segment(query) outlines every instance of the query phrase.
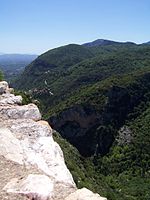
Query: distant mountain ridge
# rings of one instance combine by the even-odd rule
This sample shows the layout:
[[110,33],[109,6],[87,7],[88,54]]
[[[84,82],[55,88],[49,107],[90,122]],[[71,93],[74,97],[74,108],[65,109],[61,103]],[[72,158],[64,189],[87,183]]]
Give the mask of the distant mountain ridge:
[[17,60],[15,59],[20,60],[26,60],[24,59],[29,60],[33,60],[38,57],[36,56],[38,55],[32,54],[19,54],[15,53],[17,54],[13,53],[15,54],[10,54],[0,53],[0,61],[5,60],[7,59],[8,61],[8,59],[12,61],[16,60],[15,61]]
[[145,43],[142,44],[146,44],[150,45],[150,41],[149,41]]
[[82,45],[88,47],[100,46],[113,45],[117,44],[115,45],[121,44],[119,45],[124,44],[136,44],[132,42],[118,42],[110,40],[102,39],[98,39],[96,40],[91,42],[85,43]]

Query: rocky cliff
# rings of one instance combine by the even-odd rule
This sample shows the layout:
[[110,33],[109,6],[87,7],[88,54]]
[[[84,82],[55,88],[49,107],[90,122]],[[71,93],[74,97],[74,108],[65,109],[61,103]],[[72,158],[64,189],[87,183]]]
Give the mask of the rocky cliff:
[[26,105],[22,105],[22,97],[13,95],[13,90],[9,88],[7,82],[0,82],[0,199],[17,200],[15,199],[23,200],[27,199],[34,200],[78,200],[76,199],[85,200],[106,200],[105,198],[101,197],[97,194],[95,194],[85,188],[81,189],[77,189],[71,174],[67,168],[64,161],[63,153],[58,144],[53,139],[51,128],[47,122],[41,120],[41,115],[36,105],[32,104]]

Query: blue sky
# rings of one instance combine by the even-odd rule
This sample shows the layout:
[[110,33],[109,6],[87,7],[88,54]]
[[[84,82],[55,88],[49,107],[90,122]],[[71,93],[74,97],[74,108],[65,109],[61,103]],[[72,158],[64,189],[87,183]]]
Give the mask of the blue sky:
[[76,43],[80,44],[98,39],[109,39],[119,41],[133,41],[139,43],[150,41],[150,0],[0,0],[0,52],[9,53],[35,53],[40,54],[52,48],[71,43]]

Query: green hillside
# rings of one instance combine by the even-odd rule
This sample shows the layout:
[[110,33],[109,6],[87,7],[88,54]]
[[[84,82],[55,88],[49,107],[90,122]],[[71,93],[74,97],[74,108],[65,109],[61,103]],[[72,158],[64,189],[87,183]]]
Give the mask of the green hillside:
[[[122,45],[118,44],[113,46],[113,45],[98,47],[92,47],[88,48],[80,45],[69,45],[52,50],[51,50],[40,56],[33,63],[27,67],[22,75],[19,79],[14,85],[16,88],[22,89],[31,90],[34,96],[39,98],[43,100],[47,108],[48,103],[51,105],[56,104],[66,98],[71,93],[83,86],[95,83],[108,77],[114,75],[126,73],[138,68],[149,64],[144,61],[149,62],[147,59],[149,55],[149,47],[141,47],[136,45],[130,44],[126,44]],[[54,95],[52,96],[48,95],[50,90]],[[45,81],[47,84],[46,86]]]
[[52,83],[60,77],[62,77],[66,75],[67,71],[68,68],[73,65],[80,62],[85,59],[93,57],[93,53],[88,49],[86,47],[74,44],[70,44],[72,45],[69,45],[51,50],[45,53],[40,56],[32,63],[27,67],[19,80],[16,84],[18,88],[24,89],[41,88],[45,87],[45,80],[49,81],[48,82],[48,83]]
[[[49,86],[54,83],[55,80],[58,81],[58,78],[63,78],[68,75],[70,76],[70,74],[74,71],[73,67],[77,65],[76,64],[80,63],[87,66],[89,62],[93,64],[96,62],[97,58],[98,57],[100,61],[102,57],[104,60],[106,56],[109,56],[119,52],[124,52],[125,50],[134,49],[136,45],[131,44],[127,44],[121,45],[122,44],[97,47],[86,47],[81,45],[72,44],[54,49],[53,49],[45,53],[40,56],[32,63],[27,67],[26,68],[19,80],[15,84],[17,88],[24,89],[31,89],[36,87],[38,88],[43,87],[45,86],[44,81],[44,79],[48,81],[50,85]],[[95,58],[96,56],[96,59],[92,61],[91,58]],[[86,68],[85,70],[85,75],[86,73]]]
[[93,46],[69,45],[51,50],[40,56],[31,64],[25,70],[21,76],[13,85],[18,89],[28,91],[31,96],[40,101],[41,108],[44,118],[48,120],[50,125],[61,134],[54,133],[55,138],[60,144],[64,151],[66,162],[73,175],[78,187],[85,186],[108,197],[108,200],[129,200],[136,199],[149,200],[150,192],[149,184],[150,182],[150,155],[149,151],[150,147],[149,134],[150,106],[150,45],[137,45],[133,43],[108,44],[110,45]]

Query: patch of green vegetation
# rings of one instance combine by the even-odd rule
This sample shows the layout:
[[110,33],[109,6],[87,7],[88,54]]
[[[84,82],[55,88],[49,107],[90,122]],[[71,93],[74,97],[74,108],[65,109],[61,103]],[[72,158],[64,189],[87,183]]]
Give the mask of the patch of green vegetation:
[[20,91],[15,90],[14,93],[15,95],[19,95],[22,96],[22,104],[25,105],[29,104],[33,102],[33,100],[30,94],[26,92]]
[[4,77],[3,78],[3,74],[1,70],[0,73],[0,81],[2,81]]
[[122,174],[117,177],[112,175],[105,177],[105,179],[106,182],[113,192],[113,196],[112,193],[107,193],[107,196],[108,200],[133,200],[149,200],[150,198],[150,179],[138,177],[134,177]]

